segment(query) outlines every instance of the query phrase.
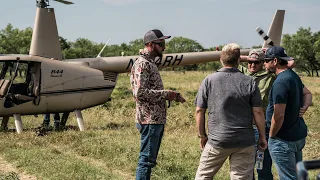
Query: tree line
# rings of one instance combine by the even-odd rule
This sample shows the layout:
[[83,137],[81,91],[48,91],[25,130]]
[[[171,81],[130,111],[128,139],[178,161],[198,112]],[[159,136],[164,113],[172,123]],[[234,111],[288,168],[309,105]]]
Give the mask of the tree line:
[[[305,72],[310,76],[315,76],[319,77],[320,61],[320,31],[312,33],[311,28],[302,28],[301,26],[295,34],[284,34],[282,40],[282,44],[286,49],[288,54],[296,59],[296,69]],[[28,54],[30,47],[32,35],[32,28],[30,27],[21,30],[12,26],[10,23],[4,29],[0,30],[0,54]],[[85,38],[78,38],[75,42],[69,41],[65,38],[60,36],[59,38],[64,59],[89,58],[96,57],[105,44],[102,43],[97,43]],[[195,40],[183,37],[174,37],[166,43],[166,53],[200,52],[207,51],[213,51],[217,50],[217,47],[204,48],[202,45]],[[128,43],[123,43],[119,45],[107,45],[101,55],[102,57],[121,56],[124,52],[124,56],[138,55],[140,49],[144,48],[143,40],[142,38],[131,41]],[[215,70],[221,67],[219,62],[210,62],[205,64],[188,65],[181,67],[175,68],[175,70]],[[219,45],[218,49],[222,49],[223,45]],[[262,46],[254,46],[251,48],[258,48]]]

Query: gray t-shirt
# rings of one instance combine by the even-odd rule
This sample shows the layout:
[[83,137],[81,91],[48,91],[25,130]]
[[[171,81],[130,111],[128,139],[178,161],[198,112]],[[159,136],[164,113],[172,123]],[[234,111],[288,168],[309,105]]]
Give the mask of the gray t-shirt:
[[208,143],[214,147],[225,148],[245,147],[253,145],[255,143],[252,125],[253,119],[253,114],[252,107],[261,107],[262,105],[260,92],[258,87],[253,78],[245,75],[235,68],[223,68],[206,77],[203,81],[198,92],[195,103],[197,107],[208,109]]

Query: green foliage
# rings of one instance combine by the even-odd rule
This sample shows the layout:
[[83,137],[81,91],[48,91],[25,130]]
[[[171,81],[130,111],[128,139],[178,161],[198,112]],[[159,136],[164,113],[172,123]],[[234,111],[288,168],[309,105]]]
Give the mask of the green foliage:
[[[166,53],[175,53],[194,52],[201,52],[205,49],[204,48],[201,44],[194,40],[182,37],[174,37],[167,43],[166,48]],[[198,64],[193,64],[195,65],[188,65],[181,67],[175,68],[175,70],[197,70],[198,68]]]
[[301,27],[296,33],[291,35],[286,33],[283,37],[282,44],[286,49],[287,53],[291,56],[295,58],[296,66],[299,69],[306,72],[309,76],[314,76],[315,74],[318,78],[319,76],[318,72],[320,68],[320,31],[313,33],[312,34],[311,29],[310,27],[305,29]]
[[20,30],[16,28],[15,28],[10,24],[8,24],[4,30],[3,28],[0,32],[0,53],[5,54],[28,54],[29,52],[31,42],[32,30],[31,28],[27,28],[24,30]]
[[166,52],[169,53],[175,53],[192,52],[200,52],[204,50],[203,46],[196,41],[194,40],[182,37],[174,37],[167,43]]
[[103,46],[103,44],[98,44],[87,39],[83,38],[80,38],[75,41],[77,42],[71,42],[70,44],[70,48],[66,49],[63,50],[63,52],[65,59],[78,58],[91,58],[96,57],[102,48]]

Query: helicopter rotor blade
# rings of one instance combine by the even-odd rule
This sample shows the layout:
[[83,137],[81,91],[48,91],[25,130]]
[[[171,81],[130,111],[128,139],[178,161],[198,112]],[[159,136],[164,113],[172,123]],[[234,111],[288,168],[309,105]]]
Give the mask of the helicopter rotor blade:
[[53,1],[59,2],[65,4],[74,4],[74,3],[69,1],[63,0],[55,0]]

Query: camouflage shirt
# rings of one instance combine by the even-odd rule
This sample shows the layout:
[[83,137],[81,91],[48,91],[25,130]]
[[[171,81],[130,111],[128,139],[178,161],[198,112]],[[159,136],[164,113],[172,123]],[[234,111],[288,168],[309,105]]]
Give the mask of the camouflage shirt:
[[141,55],[135,62],[131,69],[130,81],[133,93],[134,98],[136,102],[136,122],[142,124],[166,124],[166,99],[170,96],[176,96],[176,93],[170,92],[164,89],[163,83],[159,72],[157,67],[155,63],[155,59],[151,58],[149,52],[145,49],[141,54]]
[[262,106],[265,113],[266,108],[268,104],[268,100],[269,92],[276,77],[275,74],[267,72],[266,70],[262,69],[262,70],[255,73],[251,73],[247,68],[241,65],[239,65],[238,69],[243,73],[248,76],[252,76],[258,85],[261,95],[262,102]]

